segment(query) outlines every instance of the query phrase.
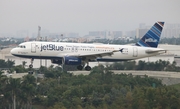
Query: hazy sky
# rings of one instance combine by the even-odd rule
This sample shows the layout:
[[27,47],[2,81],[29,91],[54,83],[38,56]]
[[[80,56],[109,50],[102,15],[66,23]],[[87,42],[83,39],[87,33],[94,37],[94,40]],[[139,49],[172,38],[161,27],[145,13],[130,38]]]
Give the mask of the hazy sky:
[[11,33],[16,34],[17,31],[22,30],[29,30],[29,35],[30,37],[32,32],[37,32],[39,24],[41,26],[42,30],[45,29],[51,32],[61,33],[62,32],[77,32],[82,36],[88,34],[89,31],[93,31],[100,30],[98,31],[109,30],[115,31],[118,30],[127,31],[134,30],[139,27],[139,23],[145,23],[148,25],[153,25],[157,21],[164,21],[167,23],[180,23],[180,0],[0,0],[0,33]]

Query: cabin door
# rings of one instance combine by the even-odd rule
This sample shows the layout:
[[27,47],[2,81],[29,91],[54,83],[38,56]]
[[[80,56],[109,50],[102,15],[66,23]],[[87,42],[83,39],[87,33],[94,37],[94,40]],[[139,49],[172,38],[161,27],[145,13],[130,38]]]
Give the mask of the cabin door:
[[36,44],[35,43],[31,43],[31,51],[32,53],[36,53]]

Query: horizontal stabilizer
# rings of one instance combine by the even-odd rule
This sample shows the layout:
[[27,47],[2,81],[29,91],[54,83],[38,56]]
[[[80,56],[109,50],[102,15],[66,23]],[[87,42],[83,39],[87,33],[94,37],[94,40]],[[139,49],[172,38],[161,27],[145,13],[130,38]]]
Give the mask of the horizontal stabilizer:
[[146,50],[146,53],[150,54],[151,53],[162,52],[162,51],[166,52],[166,50],[162,49],[158,49],[160,50]]

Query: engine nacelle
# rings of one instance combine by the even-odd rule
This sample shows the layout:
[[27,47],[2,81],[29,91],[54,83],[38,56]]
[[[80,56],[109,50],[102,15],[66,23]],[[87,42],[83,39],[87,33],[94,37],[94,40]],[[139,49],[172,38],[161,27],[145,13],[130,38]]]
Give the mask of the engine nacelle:
[[67,57],[69,56],[63,58],[63,63],[66,65],[81,65],[81,61],[82,59],[81,58],[73,57]]
[[61,65],[62,64],[62,60],[60,59],[53,59],[50,61],[54,64],[58,64]]

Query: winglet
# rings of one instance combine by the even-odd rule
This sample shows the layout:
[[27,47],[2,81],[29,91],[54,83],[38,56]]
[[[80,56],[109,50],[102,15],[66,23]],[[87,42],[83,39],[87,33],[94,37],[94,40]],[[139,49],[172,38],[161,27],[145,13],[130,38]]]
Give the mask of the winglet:
[[147,33],[136,43],[137,46],[150,47],[152,47],[157,48],[160,38],[163,28],[164,24],[164,22],[159,22],[155,23]]

